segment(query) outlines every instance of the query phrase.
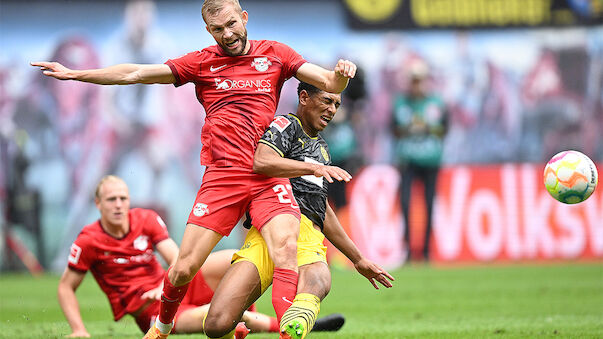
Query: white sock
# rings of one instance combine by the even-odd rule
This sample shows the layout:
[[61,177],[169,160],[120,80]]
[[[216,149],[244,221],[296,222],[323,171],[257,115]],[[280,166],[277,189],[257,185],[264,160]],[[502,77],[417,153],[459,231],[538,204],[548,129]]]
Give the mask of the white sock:
[[173,326],[173,322],[168,324],[161,323],[158,316],[156,319],[155,325],[159,330],[161,333],[165,334],[169,334],[171,331]]

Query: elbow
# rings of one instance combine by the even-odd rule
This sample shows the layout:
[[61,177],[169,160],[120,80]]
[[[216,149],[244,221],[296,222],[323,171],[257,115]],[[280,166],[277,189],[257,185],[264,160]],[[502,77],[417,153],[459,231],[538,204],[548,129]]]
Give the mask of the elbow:
[[78,284],[70,281],[62,277],[59,281],[57,288],[57,294],[59,298],[63,297],[70,294],[74,294],[80,285]]
[[70,289],[66,284],[60,283],[59,284],[57,290],[57,298],[60,300],[62,300],[66,294]]
[[266,175],[267,171],[267,163],[261,159],[257,157],[254,157],[253,166],[253,172],[258,174],[262,174]]
[[132,66],[124,69],[120,72],[118,72],[117,80],[116,81],[118,85],[124,85],[144,83],[150,83],[144,79],[143,71],[140,67],[136,65],[132,65]]
[[128,85],[133,84],[142,83],[142,79],[139,73],[138,72],[134,72],[132,73],[128,73],[123,75],[117,82],[118,85]]

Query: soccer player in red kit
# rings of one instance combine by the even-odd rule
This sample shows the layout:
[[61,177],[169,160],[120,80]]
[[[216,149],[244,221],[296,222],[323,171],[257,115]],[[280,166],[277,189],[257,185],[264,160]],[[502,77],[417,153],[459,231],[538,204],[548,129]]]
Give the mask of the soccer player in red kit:
[[[124,181],[115,176],[105,176],[98,184],[95,197],[95,203],[100,212],[100,219],[93,223],[84,227],[72,245],[67,266],[58,284],[58,300],[72,331],[68,337],[91,337],[84,326],[75,292],[83,280],[87,271],[91,271],[100,288],[107,296],[116,322],[127,314],[134,317],[141,331],[146,332],[152,325],[160,307],[159,297],[165,272],[153,253],[154,248],[166,262],[171,263],[177,258],[178,247],[169,236],[165,224],[156,212],[151,210],[138,208],[130,209],[128,188]],[[203,333],[203,319],[207,313],[214,292],[229,266],[234,250],[224,250],[210,254],[207,260],[191,282],[189,290],[176,314],[173,332],[184,333]],[[278,332],[278,324],[276,319],[260,313],[246,311],[242,319],[253,332]],[[237,338],[243,338],[249,330],[241,323],[237,330]]]
[[[273,305],[279,319],[295,297],[298,275],[296,255],[300,213],[291,191],[289,179],[271,178],[252,172],[253,154],[258,141],[274,116],[283,82],[294,76],[327,92],[341,93],[355,74],[356,66],[348,60],[339,60],[332,71],[307,62],[291,48],[279,42],[262,40],[248,40],[246,28],[248,13],[242,10],[238,0],[205,0],[202,7],[202,14],[207,30],[218,44],[159,65],[122,64],[94,70],[72,70],[53,62],[35,62],[31,65],[41,67],[44,74],[62,80],[75,80],[107,85],[112,84],[156,83],[181,85],[188,82],[195,83],[197,98],[205,108],[206,120],[202,132],[201,163],[207,167],[184,233],[178,258],[164,279],[161,310],[155,324],[144,338],[166,338],[171,329],[174,316],[190,282],[211,251],[223,236],[227,236],[247,209],[250,213],[255,225],[265,240],[275,267],[273,279]],[[205,333],[212,338],[233,338],[229,333]]]

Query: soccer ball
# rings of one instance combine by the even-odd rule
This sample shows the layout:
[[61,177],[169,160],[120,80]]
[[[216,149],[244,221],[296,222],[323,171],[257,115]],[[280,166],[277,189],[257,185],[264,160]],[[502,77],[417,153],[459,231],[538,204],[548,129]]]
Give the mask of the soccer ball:
[[561,152],[552,157],[544,169],[544,183],[547,190],[553,198],[563,203],[570,204],[580,203],[590,197],[598,183],[598,177],[597,170],[592,160],[582,153],[577,151],[570,150]]

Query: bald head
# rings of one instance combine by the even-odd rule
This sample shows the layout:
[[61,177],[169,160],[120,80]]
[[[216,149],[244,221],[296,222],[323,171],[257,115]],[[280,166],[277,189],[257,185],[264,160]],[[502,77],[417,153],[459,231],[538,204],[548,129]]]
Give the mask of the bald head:
[[107,175],[103,177],[102,177],[98,184],[97,185],[95,192],[95,199],[100,199],[101,197],[102,192],[101,192],[104,185],[108,182],[116,183],[120,183],[127,187],[127,186],[124,180],[117,176],[113,175]]
[[129,192],[126,183],[119,177],[113,175],[109,175],[102,178],[97,186],[95,201],[96,206],[100,213],[102,225],[110,229],[120,229],[127,230],[128,220],[128,215],[130,207]]

